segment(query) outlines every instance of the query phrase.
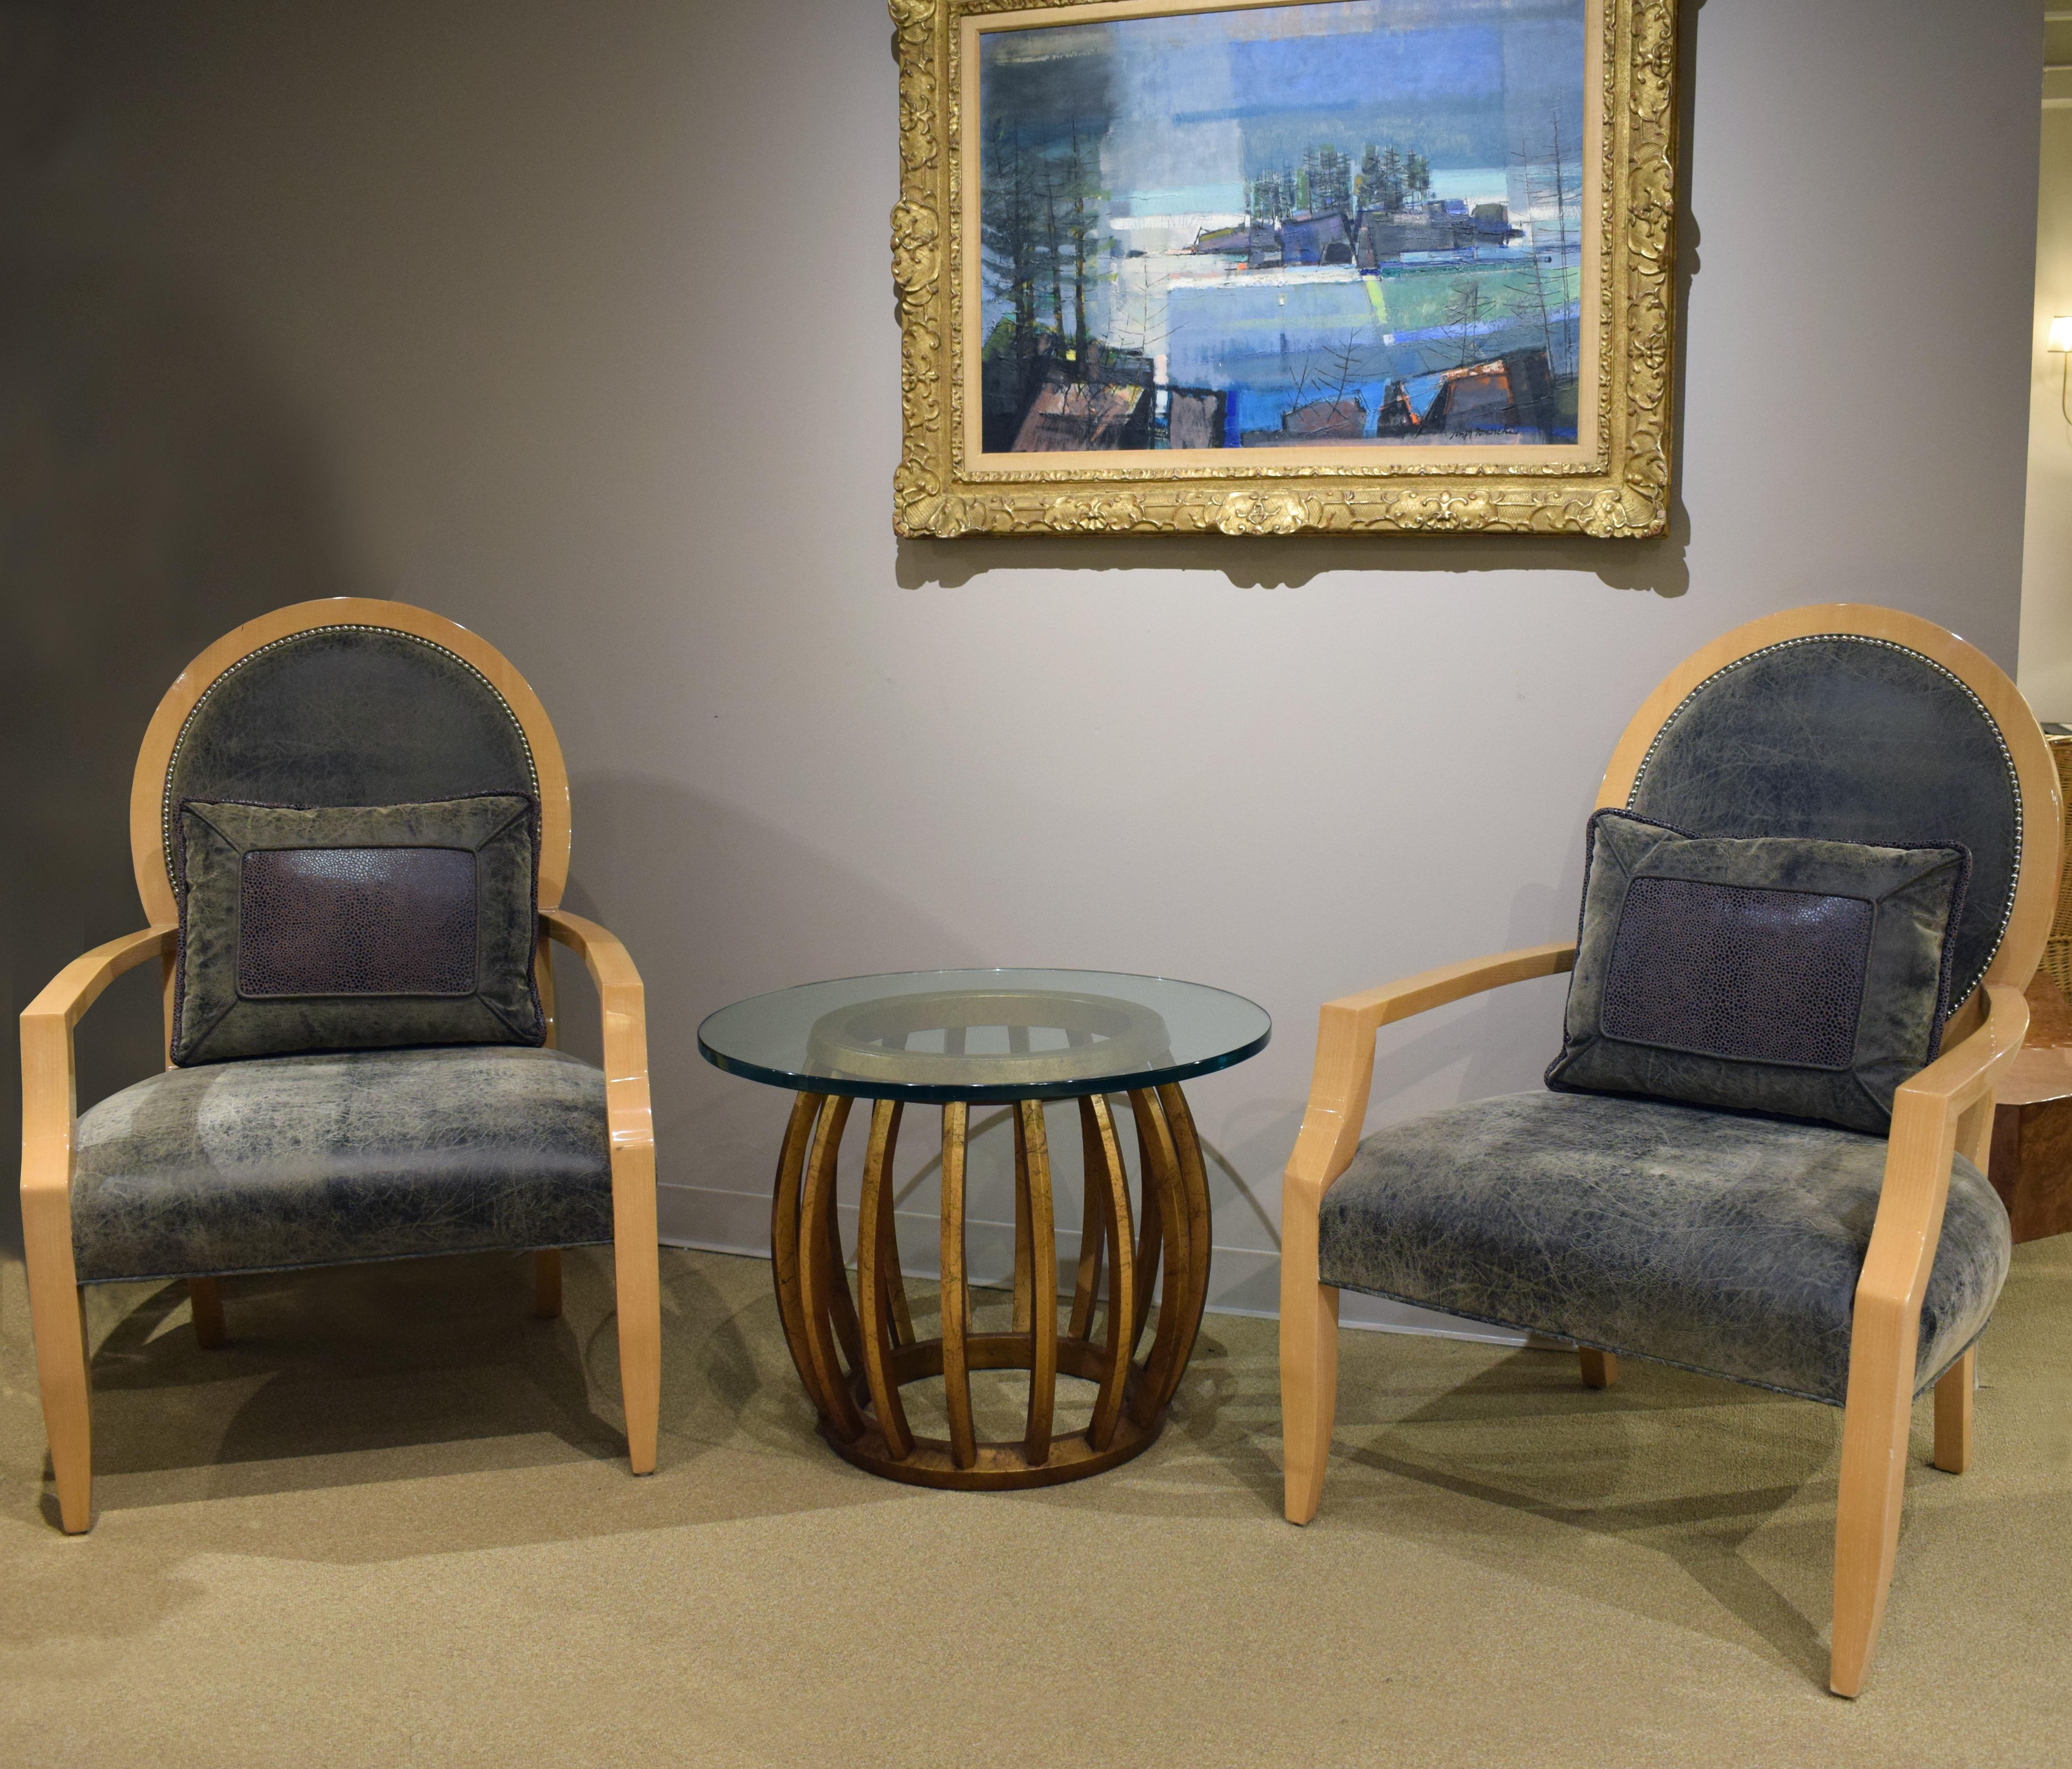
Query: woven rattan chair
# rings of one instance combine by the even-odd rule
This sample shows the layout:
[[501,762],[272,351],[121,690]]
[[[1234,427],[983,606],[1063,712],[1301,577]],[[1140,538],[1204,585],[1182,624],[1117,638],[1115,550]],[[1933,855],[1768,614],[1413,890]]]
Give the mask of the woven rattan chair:
[[[135,874],[150,927],[97,948],[66,967],[22,1015],[24,1101],[22,1204],[39,1383],[63,1529],[84,1532],[92,1522],[89,1356],[83,1323],[83,1285],[185,1278],[201,1344],[223,1341],[223,1275],[491,1250],[534,1253],[536,1314],[560,1313],[561,1247],[608,1242],[615,1245],[619,1341],[629,1454],[635,1474],[654,1469],[659,1404],[659,1294],[654,1168],[642,983],[624,948],[606,930],[560,908],[571,845],[568,782],[558,743],[536,696],[502,656],[464,627],[399,603],[344,599],[288,607],[241,627],[202,653],[167,692],[147,729],[134,775],[130,822]],[[76,1114],[72,1027],[114,977],[154,958],[162,965],[170,1056],[178,934],[172,820],[184,800],[307,806],[401,805],[483,794],[528,795],[538,800],[537,970],[547,1046],[447,1044],[253,1058],[172,1068]],[[550,940],[569,945],[586,961],[602,998],[604,1072],[553,1049]]]
[[2058,893],[2061,812],[2056,772],[2039,727],[2007,677],[1975,648],[1919,618],[1844,604],[1801,609],[1753,622],[1702,649],[1662,683],[1625,730],[1597,800],[1701,837],[1794,836],[1885,844],[1966,843],[1973,864],[1955,943],[1954,1010],[1938,1058],[1899,1088],[1889,1139],[1818,1125],[1599,1094],[1536,1092],[1464,1105],[1363,1138],[1379,1026],[1503,985],[1572,969],[1573,940],[1461,963],[1324,1006],[1313,1088],[1284,1187],[1281,1356],[1287,1517],[1306,1524],[1318,1511],[1334,1426],[1338,1290],[1347,1287],[1577,1342],[1590,1385],[1613,1380],[1619,1353],[1653,1358],[1844,1407],[1830,1682],[1844,1696],[1860,1692],[1893,1569],[1913,1401],[1934,1386],[1936,1467],[1959,1473],[1970,1459],[1975,1341],[2007,1269],[2008,1218],[1984,1177],[1996,1080],[2020,1049],[2029,1015],[2022,991],[2037,967]]

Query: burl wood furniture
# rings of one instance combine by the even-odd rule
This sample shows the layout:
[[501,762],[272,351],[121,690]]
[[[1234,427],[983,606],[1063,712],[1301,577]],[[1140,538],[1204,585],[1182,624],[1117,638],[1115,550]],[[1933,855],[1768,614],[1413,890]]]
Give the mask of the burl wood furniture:
[[[533,1254],[536,1314],[560,1314],[561,1245],[607,1240],[615,1246],[619,1344],[630,1458],[635,1474],[655,1467],[659,1402],[660,1317],[654,1170],[642,982],[623,946],[603,928],[559,907],[570,858],[569,792],[561,751],[539,699],[505,657],[473,633],[436,615],[389,601],[339,598],[286,607],[240,627],[201,653],[166,693],[147,727],[134,776],[130,824],[135,874],[149,927],[101,946],[65,967],[21,1016],[24,1100],[22,1203],[39,1377],[63,1529],[84,1532],[92,1522],[90,1372],[81,1286],[98,1281],[185,1278],[200,1344],[220,1345],[226,1332],[220,1277],[242,1270],[507,1248]],[[603,1074],[549,1048],[454,1046],[257,1059],[172,1070],[124,1091],[81,1118],[76,1109],[72,1028],[115,976],[153,959],[160,964],[170,1041],[178,928],[170,823],[186,796],[309,805],[419,803],[484,792],[534,793],[541,806],[536,970],[553,1045],[552,941],[570,946],[585,961],[602,998]],[[76,1208],[119,1212],[130,1247],[208,1246],[207,1263],[183,1269],[127,1269],[90,1235],[82,1243],[102,1267],[75,1260]],[[266,1217],[263,1255],[240,1249],[239,1211]],[[311,1256],[283,1253],[301,1236]],[[437,1141],[412,1142],[420,1123]]]
[[[1199,1146],[1179,1082],[1242,1061],[1266,1045],[1271,1022],[1257,1006],[1224,992],[1164,979],[1074,971],[985,970],[902,973],[811,985],[749,999],[711,1015],[699,1029],[700,1051],[720,1068],[798,1092],[776,1170],[771,1229],[777,1302],[791,1355],[827,1441],[844,1458],[876,1475],[923,1486],[984,1490],[1042,1486],[1092,1475],[1138,1454],[1156,1440],[1192,1351],[1206,1299],[1211,1253],[1210,1203]],[[966,1238],[968,1113],[990,1103],[1013,1113],[1015,1216],[1012,1331],[972,1332]],[[909,1303],[894,1232],[893,1162],[904,1109],[918,1103],[941,1108],[940,1323],[937,1337],[919,1337]],[[1062,1330],[1050,1147],[1043,1102],[1076,1100],[1085,1186],[1079,1257]],[[1018,1440],[985,1442],[975,1435],[970,1372],[1029,1371],[1026,1429]],[[854,1252],[857,1286],[851,1294],[837,1205],[835,1169],[854,1100],[872,1100]],[[941,1376],[950,1438],[922,1438],[910,1429],[901,1388]],[[1055,1389],[1059,1372],[1099,1384],[1089,1421],[1069,1434],[1055,1430]],[[1127,1094],[1141,1180],[1134,1207],[1109,1096]],[[1138,1358],[1157,1289],[1156,1329]]]
[[[1850,1305],[1844,1284],[1838,1314],[1848,1326],[1830,1676],[1836,1693],[1857,1695],[1877,1638],[1893,1570],[1916,1386],[1923,1300],[1952,1193],[1954,1158],[1985,1165],[1998,1087],[2020,1051],[2029,1015],[2023,992],[2037,967],[2058,891],[2061,808],[2056,772],[2036,722],[2006,675],[1972,647],[1923,619],[1879,607],[1832,604],[1783,612],[1745,625],[1701,649],[1663,681],[1625,730],[1597,800],[1706,835],[1815,835],[1863,841],[1963,840],[1977,848],[1968,902],[1986,919],[1973,952],[1984,974],[1949,1020],[1938,1057],[1899,1088],[1879,1187],[1871,1166],[1875,1212]],[[1560,940],[1432,971],[1324,1006],[1312,1090],[1284,1185],[1281,1351],[1287,1518],[1305,1524],[1318,1511],[1334,1427],[1338,1291],[1320,1281],[1319,1211],[1361,1148],[1379,1026],[1481,992],[1572,969],[1574,943]],[[1975,1355],[1967,1348],[1934,1383],[1934,1466],[1958,1474],[1971,1458]],[[1727,742],[1690,745],[1711,694],[1737,681],[1723,701],[1743,722]],[[1579,1276],[1601,1247],[1548,1245],[1548,1267]],[[1615,1379],[1616,1356],[1587,1346],[1581,1353],[1583,1380],[1596,1387]],[[1758,1251],[1782,1281],[1790,1245]],[[1720,1299],[1712,1312],[1761,1306],[1761,1294]],[[1511,1096],[1507,1111],[1540,1111],[1544,1095]],[[1966,1175],[1967,1210],[1975,1218],[1981,1192],[1973,1171]],[[1770,1120],[1748,1119],[1745,1133],[1759,1141]],[[1960,728],[1968,774],[1954,762]],[[1996,830],[1977,822],[1996,801]],[[1782,1129],[1779,1148],[1803,1133]]]

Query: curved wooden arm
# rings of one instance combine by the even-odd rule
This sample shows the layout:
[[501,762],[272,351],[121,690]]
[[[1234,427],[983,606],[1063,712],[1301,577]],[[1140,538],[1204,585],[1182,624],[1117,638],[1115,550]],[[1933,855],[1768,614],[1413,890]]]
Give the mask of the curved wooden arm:
[[1382,1026],[1513,982],[1560,973],[1573,969],[1577,944],[1568,940],[1493,955],[1427,971],[1383,987],[1329,1002],[1321,1010],[1318,1051],[1305,1117],[1284,1179],[1285,1186],[1318,1199],[1350,1163],[1359,1142],[1371,1091],[1376,1033]]
[[656,1159],[648,1074],[643,985],[623,943],[598,924],[559,909],[543,911],[540,923],[545,935],[582,955],[601,998],[613,1209],[615,1269],[621,1376],[631,1467],[635,1475],[652,1473],[656,1465],[660,1366],[658,1212]]
[[1955,1154],[1961,1152],[1981,1165],[1990,1133],[1993,1084],[2022,1047],[2029,1010],[2023,991],[2003,984],[1985,985],[1988,1008],[1984,1024],[1897,1089],[1881,1199],[1857,1293],[1857,1331],[1862,1330],[1862,1305],[1867,1296],[1911,1307],[1917,1317],[1937,1245]]
[[30,1199],[55,1195],[62,1203],[66,1264],[70,1262],[69,1188],[73,1125],[76,1113],[76,1069],[72,1027],[116,977],[143,962],[171,954],[177,942],[177,927],[156,926],[105,943],[66,965],[20,1014],[23,1149],[22,1178],[26,1232],[35,1209]]
[[561,909],[542,911],[541,924],[550,937],[569,947],[583,958],[600,997],[610,1133],[615,1158],[621,1148],[643,1146],[652,1150],[654,1139],[649,1089],[643,984],[623,944],[602,926]]
[[[1994,1082],[2020,1051],[2029,1016],[2023,992],[2005,984],[1988,984],[1984,1023],[1897,1090],[1879,1205],[1853,1302],[1835,1561],[1835,1627],[1830,1685],[1840,1693],[1856,1695],[1881,1625],[1896,1553],[1916,1380],[1922,1303],[1940,1236],[1955,1154],[1960,1151],[1983,1166],[1992,1129]],[[1971,1366],[1961,1359],[1953,1373],[1968,1387]],[[1938,1419],[1938,1464],[1943,1444]]]

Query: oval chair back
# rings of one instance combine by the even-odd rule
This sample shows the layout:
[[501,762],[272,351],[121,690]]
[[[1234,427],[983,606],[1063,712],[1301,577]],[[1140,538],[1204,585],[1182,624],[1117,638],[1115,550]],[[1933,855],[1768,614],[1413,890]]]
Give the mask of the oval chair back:
[[146,730],[133,780],[130,828],[136,880],[150,920],[161,925],[177,919],[171,837],[179,805],[189,799],[221,799],[296,806],[408,804],[484,793],[532,793],[541,803],[539,907],[558,907],[567,874],[570,837],[568,785],[560,747],[537,696],[500,652],[455,622],[398,602],[343,598],[291,605],[240,626],[200,655],[167,691]]
[[1952,1006],[1963,1003],[1985,978],[2026,986],[2040,959],[2055,903],[2062,813],[2055,768],[2039,726],[2008,676],[1975,648],[1918,616],[1864,605],[1832,604],[1791,611],[1743,625],[1693,656],[1657,689],[1626,730],[1605,775],[1597,801],[1702,837],[1801,836],[1890,845],[1963,844],[1972,855],[1954,956]]

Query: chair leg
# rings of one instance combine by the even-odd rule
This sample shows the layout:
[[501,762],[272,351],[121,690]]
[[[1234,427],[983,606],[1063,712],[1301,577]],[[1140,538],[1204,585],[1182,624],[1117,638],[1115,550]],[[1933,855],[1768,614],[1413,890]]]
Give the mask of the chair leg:
[[1593,1389],[1604,1389],[1617,1381],[1618,1372],[1616,1354],[1592,1347],[1579,1347],[1581,1377],[1585,1385]]
[[[1911,1425],[1910,1384],[1900,1380],[1896,1370],[1871,1371],[1852,1366],[1844,1417],[1837,1516],[1830,1683],[1834,1693],[1852,1698],[1860,1693],[1882,1621],[1896,1557]],[[1855,1334],[1852,1355],[1857,1366],[1870,1361],[1864,1332]],[[1891,1362],[1889,1349],[1877,1361]]]
[[1975,1345],[1966,1351],[1937,1381],[1934,1392],[1934,1467],[1953,1475],[1967,1471],[1971,1458],[1974,1394],[1976,1384]]
[[617,1152],[614,1158],[615,1269],[622,1388],[631,1471],[636,1475],[652,1474],[656,1466],[660,1406],[660,1347],[659,1255],[656,1188],[652,1148]]
[[1292,1189],[1284,1197],[1280,1356],[1284,1443],[1285,1514],[1290,1522],[1306,1524],[1318,1512],[1334,1423],[1338,1368],[1339,1290],[1318,1282],[1316,1203],[1296,1198]]
[[198,1345],[204,1349],[218,1348],[226,1341],[227,1331],[220,1279],[212,1277],[195,1277],[187,1280],[194,1331]]
[[562,1312],[562,1251],[557,1248],[536,1250],[533,1254],[536,1318],[544,1321],[558,1319]]
[[42,1403],[63,1531],[68,1533],[85,1532],[92,1524],[91,1383],[83,1287],[68,1286],[68,1294],[40,1296],[31,1285],[32,1319]]

